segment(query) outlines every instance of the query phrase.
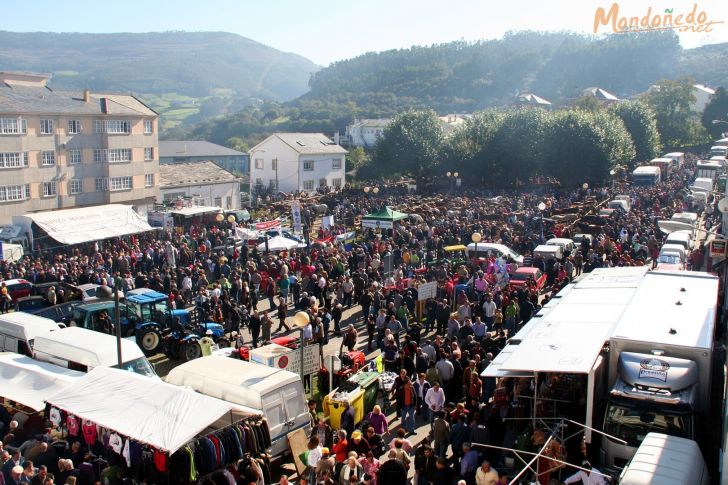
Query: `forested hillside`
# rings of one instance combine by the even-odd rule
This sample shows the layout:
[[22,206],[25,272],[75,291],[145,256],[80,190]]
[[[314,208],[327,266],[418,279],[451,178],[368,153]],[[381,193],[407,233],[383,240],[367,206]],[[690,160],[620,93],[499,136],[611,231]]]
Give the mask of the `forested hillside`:
[[337,62],[315,74],[311,81],[311,90],[296,100],[277,106],[269,104],[262,109],[253,109],[196,126],[188,135],[209,138],[220,143],[233,136],[240,136],[253,142],[263,134],[278,130],[344,132],[345,126],[355,118],[389,117],[408,109],[432,108],[439,113],[468,113],[487,108],[511,105],[518,93],[532,92],[550,101],[557,107],[571,105],[587,87],[599,86],[621,98],[628,98],[646,91],[650,84],[662,79],[672,79],[687,75],[704,84],[715,86],[723,85],[728,64],[718,61],[728,58],[728,43],[687,50],[682,49],[675,33],[666,31],[618,35],[596,38],[570,33],[519,32],[505,35],[502,39],[473,43],[455,42],[446,44],[365,54],[349,60]]

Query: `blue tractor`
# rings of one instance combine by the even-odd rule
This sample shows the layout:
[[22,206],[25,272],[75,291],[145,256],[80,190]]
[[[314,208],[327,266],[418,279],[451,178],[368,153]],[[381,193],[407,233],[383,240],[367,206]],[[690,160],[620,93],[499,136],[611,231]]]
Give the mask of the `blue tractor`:
[[[180,359],[186,361],[194,359],[201,355],[201,348],[198,340],[205,335],[209,329],[212,333],[212,338],[216,341],[223,338],[225,333],[223,325],[212,322],[199,322],[197,309],[170,309],[168,295],[145,288],[128,291],[126,298],[126,304],[138,314],[144,322],[152,322],[158,325],[160,329],[158,340],[152,342],[150,337],[149,347],[155,346],[155,352],[162,350],[168,357],[176,360]],[[145,349],[143,343],[141,349]]]

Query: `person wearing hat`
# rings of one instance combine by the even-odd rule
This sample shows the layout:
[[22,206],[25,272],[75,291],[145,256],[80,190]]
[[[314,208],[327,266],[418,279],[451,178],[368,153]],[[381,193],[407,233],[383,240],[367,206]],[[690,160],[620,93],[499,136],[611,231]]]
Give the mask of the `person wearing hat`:
[[205,333],[205,336],[199,340],[199,344],[201,349],[201,356],[207,356],[211,355],[212,351],[212,346],[214,345],[213,334],[212,330],[208,329]]
[[347,446],[347,453],[351,453],[353,451],[357,453],[357,455],[365,456],[367,452],[371,450],[371,448],[367,440],[363,436],[361,430],[355,430],[352,434]]
[[591,465],[589,461],[583,460],[581,465],[583,469],[579,470],[571,476],[565,479],[563,483],[566,485],[574,483],[580,482],[584,485],[608,485],[604,475],[598,470]]
[[322,447],[322,458],[318,462],[316,466],[316,477],[319,482],[326,479],[324,477],[332,477],[336,463],[334,456],[331,456],[330,449],[327,447]]

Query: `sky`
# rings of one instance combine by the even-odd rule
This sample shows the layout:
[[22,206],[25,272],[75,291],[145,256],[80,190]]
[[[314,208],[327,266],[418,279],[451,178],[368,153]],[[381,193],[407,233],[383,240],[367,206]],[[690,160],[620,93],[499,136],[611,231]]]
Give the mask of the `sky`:
[[[222,31],[235,33],[284,51],[299,54],[323,66],[367,52],[463,40],[468,41],[499,38],[506,32],[520,30],[593,32],[595,13],[598,7],[610,8],[614,0],[354,0],[236,0],[72,0],[68,2],[53,0],[0,0],[0,30],[19,32],[38,31],[105,33],[119,32],[200,31]],[[728,42],[728,2],[724,0],[622,0],[617,2],[620,16],[644,16],[650,7],[653,14],[672,9],[674,15],[689,13],[695,4],[712,21],[726,22],[712,25],[712,32],[688,32],[680,34],[681,44],[687,48],[718,42]],[[606,27],[601,27],[600,33],[607,34]]]

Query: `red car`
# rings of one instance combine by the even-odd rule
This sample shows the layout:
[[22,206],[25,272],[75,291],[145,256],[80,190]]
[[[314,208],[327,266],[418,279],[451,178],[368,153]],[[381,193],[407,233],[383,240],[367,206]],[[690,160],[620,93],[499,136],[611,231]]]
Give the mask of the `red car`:
[[536,287],[539,291],[545,286],[547,280],[546,276],[539,268],[531,267],[521,267],[516,270],[516,272],[510,275],[510,285],[513,287],[517,287],[525,285],[529,278],[533,279],[535,281]]
[[25,297],[30,295],[32,291],[33,285],[32,283],[24,279],[11,279],[5,281],[8,293],[14,302],[19,298]]

